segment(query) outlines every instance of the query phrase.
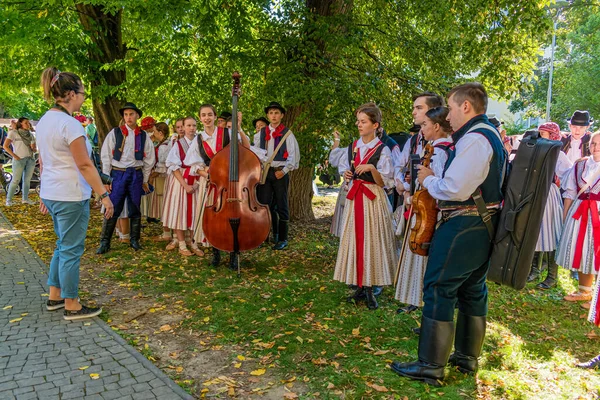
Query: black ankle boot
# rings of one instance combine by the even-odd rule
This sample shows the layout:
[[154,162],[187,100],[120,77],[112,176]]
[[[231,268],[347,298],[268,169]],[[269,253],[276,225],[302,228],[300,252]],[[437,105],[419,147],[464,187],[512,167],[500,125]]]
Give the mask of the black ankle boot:
[[215,266],[215,267],[219,265],[221,260],[221,254],[219,250],[213,247],[213,255],[210,266]]
[[558,275],[558,266],[555,259],[555,251],[553,251],[548,253],[548,273],[544,281],[538,284],[537,288],[545,290],[556,286]]
[[355,291],[354,292],[351,296],[347,297],[347,302],[358,302],[365,299],[365,288],[363,287],[356,287]]
[[376,298],[374,294],[373,287],[367,287],[366,286],[365,291],[367,306],[370,310],[374,310],[378,308],[378,303]]
[[238,271],[239,259],[239,253],[231,252],[230,254],[229,265],[229,269],[233,271]]
[[454,337],[454,321],[441,321],[433,320],[423,316],[421,324],[421,333],[419,337],[418,361],[405,363],[393,362],[391,365],[392,370],[399,375],[424,382],[436,386],[440,386],[440,381],[444,380],[444,368],[448,361]]
[[140,243],[141,231],[141,216],[136,218],[130,218],[130,246],[136,251],[143,249]]
[[278,240],[277,245],[273,246],[273,250],[283,250],[288,244],[288,237],[289,221],[285,220],[279,219],[279,225],[278,232],[279,232],[278,236]]
[[542,262],[543,252],[535,252],[533,261],[530,272],[527,279],[527,282],[531,282],[538,279],[541,272]]
[[113,218],[103,220],[101,235],[100,245],[95,254],[103,254],[107,253],[110,249],[111,238],[118,220],[118,216],[111,217]]
[[468,374],[476,373],[478,366],[478,358],[481,352],[486,330],[486,316],[469,316],[459,311],[456,325],[455,344],[454,342],[455,350],[449,359],[449,364],[457,367],[460,372]]

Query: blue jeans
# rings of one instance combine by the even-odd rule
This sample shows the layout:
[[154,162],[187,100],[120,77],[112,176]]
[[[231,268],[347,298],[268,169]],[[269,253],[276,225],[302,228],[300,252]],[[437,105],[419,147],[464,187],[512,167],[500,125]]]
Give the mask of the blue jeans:
[[51,261],[47,284],[61,289],[61,298],[76,299],[78,295],[80,260],[84,250],[84,245],[90,214],[89,200],[72,202],[62,201],[55,201],[42,199],[52,217],[55,232],[58,238],[53,256]]
[[11,202],[18,187],[23,178],[23,186],[22,197],[23,201],[29,201],[28,197],[30,188],[30,183],[36,163],[33,157],[27,157],[19,160],[13,160],[12,165],[13,173],[13,177],[8,190],[7,198],[7,202]]

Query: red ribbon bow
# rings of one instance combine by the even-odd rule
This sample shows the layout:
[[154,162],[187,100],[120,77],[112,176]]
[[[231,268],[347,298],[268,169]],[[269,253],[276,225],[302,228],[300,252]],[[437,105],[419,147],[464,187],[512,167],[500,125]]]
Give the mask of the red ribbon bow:
[[283,136],[281,132],[285,129],[285,125],[281,124],[276,128],[275,127],[275,131],[271,134],[271,128],[272,127],[268,126],[265,128],[265,140],[268,141],[272,138],[277,138]]
[[573,216],[576,220],[581,219],[580,225],[576,242],[576,247],[573,262],[573,268],[579,269],[581,263],[584,240],[586,235],[589,216],[591,215],[593,236],[594,252],[594,266],[596,271],[600,271],[600,256],[599,252],[600,248],[600,218],[598,212],[597,200],[584,199],[580,204]]
[[371,201],[375,200],[376,196],[369,188],[367,182],[358,179],[353,181],[352,186],[347,195],[347,199],[354,201],[354,210],[355,222],[354,226],[355,232],[355,238],[357,265],[357,285],[362,288],[362,284],[364,272],[364,219],[364,195]]
[[[129,132],[128,129],[129,128],[125,125],[121,127],[121,129],[123,136],[127,137]],[[134,130],[134,134],[135,136],[139,136],[141,132],[141,130],[139,126],[136,126]]]

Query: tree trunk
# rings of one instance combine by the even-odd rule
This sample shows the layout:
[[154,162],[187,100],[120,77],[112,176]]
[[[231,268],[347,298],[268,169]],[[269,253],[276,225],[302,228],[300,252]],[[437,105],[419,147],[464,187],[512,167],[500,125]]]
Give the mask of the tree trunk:
[[107,13],[104,7],[100,5],[84,4],[78,3],[76,7],[79,14],[79,18],[85,32],[90,38],[92,43],[88,48],[88,55],[90,60],[88,74],[90,81],[92,100],[96,125],[101,143],[112,127],[118,126],[121,117],[119,111],[122,104],[115,89],[125,84],[126,76],[124,69],[105,69],[100,67],[112,64],[118,60],[124,59],[126,52],[126,47],[122,41],[122,9],[113,14]]
[[316,219],[312,207],[312,202],[313,194],[312,185],[314,170],[312,167],[300,167],[299,169],[295,170],[290,173],[290,189],[289,196],[290,218],[296,221],[310,221]]

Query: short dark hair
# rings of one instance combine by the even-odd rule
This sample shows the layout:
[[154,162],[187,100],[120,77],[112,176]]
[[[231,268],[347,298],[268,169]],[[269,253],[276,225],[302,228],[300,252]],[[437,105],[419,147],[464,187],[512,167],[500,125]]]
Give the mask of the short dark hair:
[[433,92],[427,91],[414,95],[412,99],[414,103],[418,98],[425,97],[425,101],[427,105],[430,109],[433,108],[445,106],[445,101],[443,97],[442,96],[435,93]]
[[461,104],[467,101],[471,104],[475,112],[479,114],[484,114],[487,110],[488,98],[487,93],[483,85],[477,82],[471,82],[455,86],[448,94],[448,99],[453,96],[456,103]]

